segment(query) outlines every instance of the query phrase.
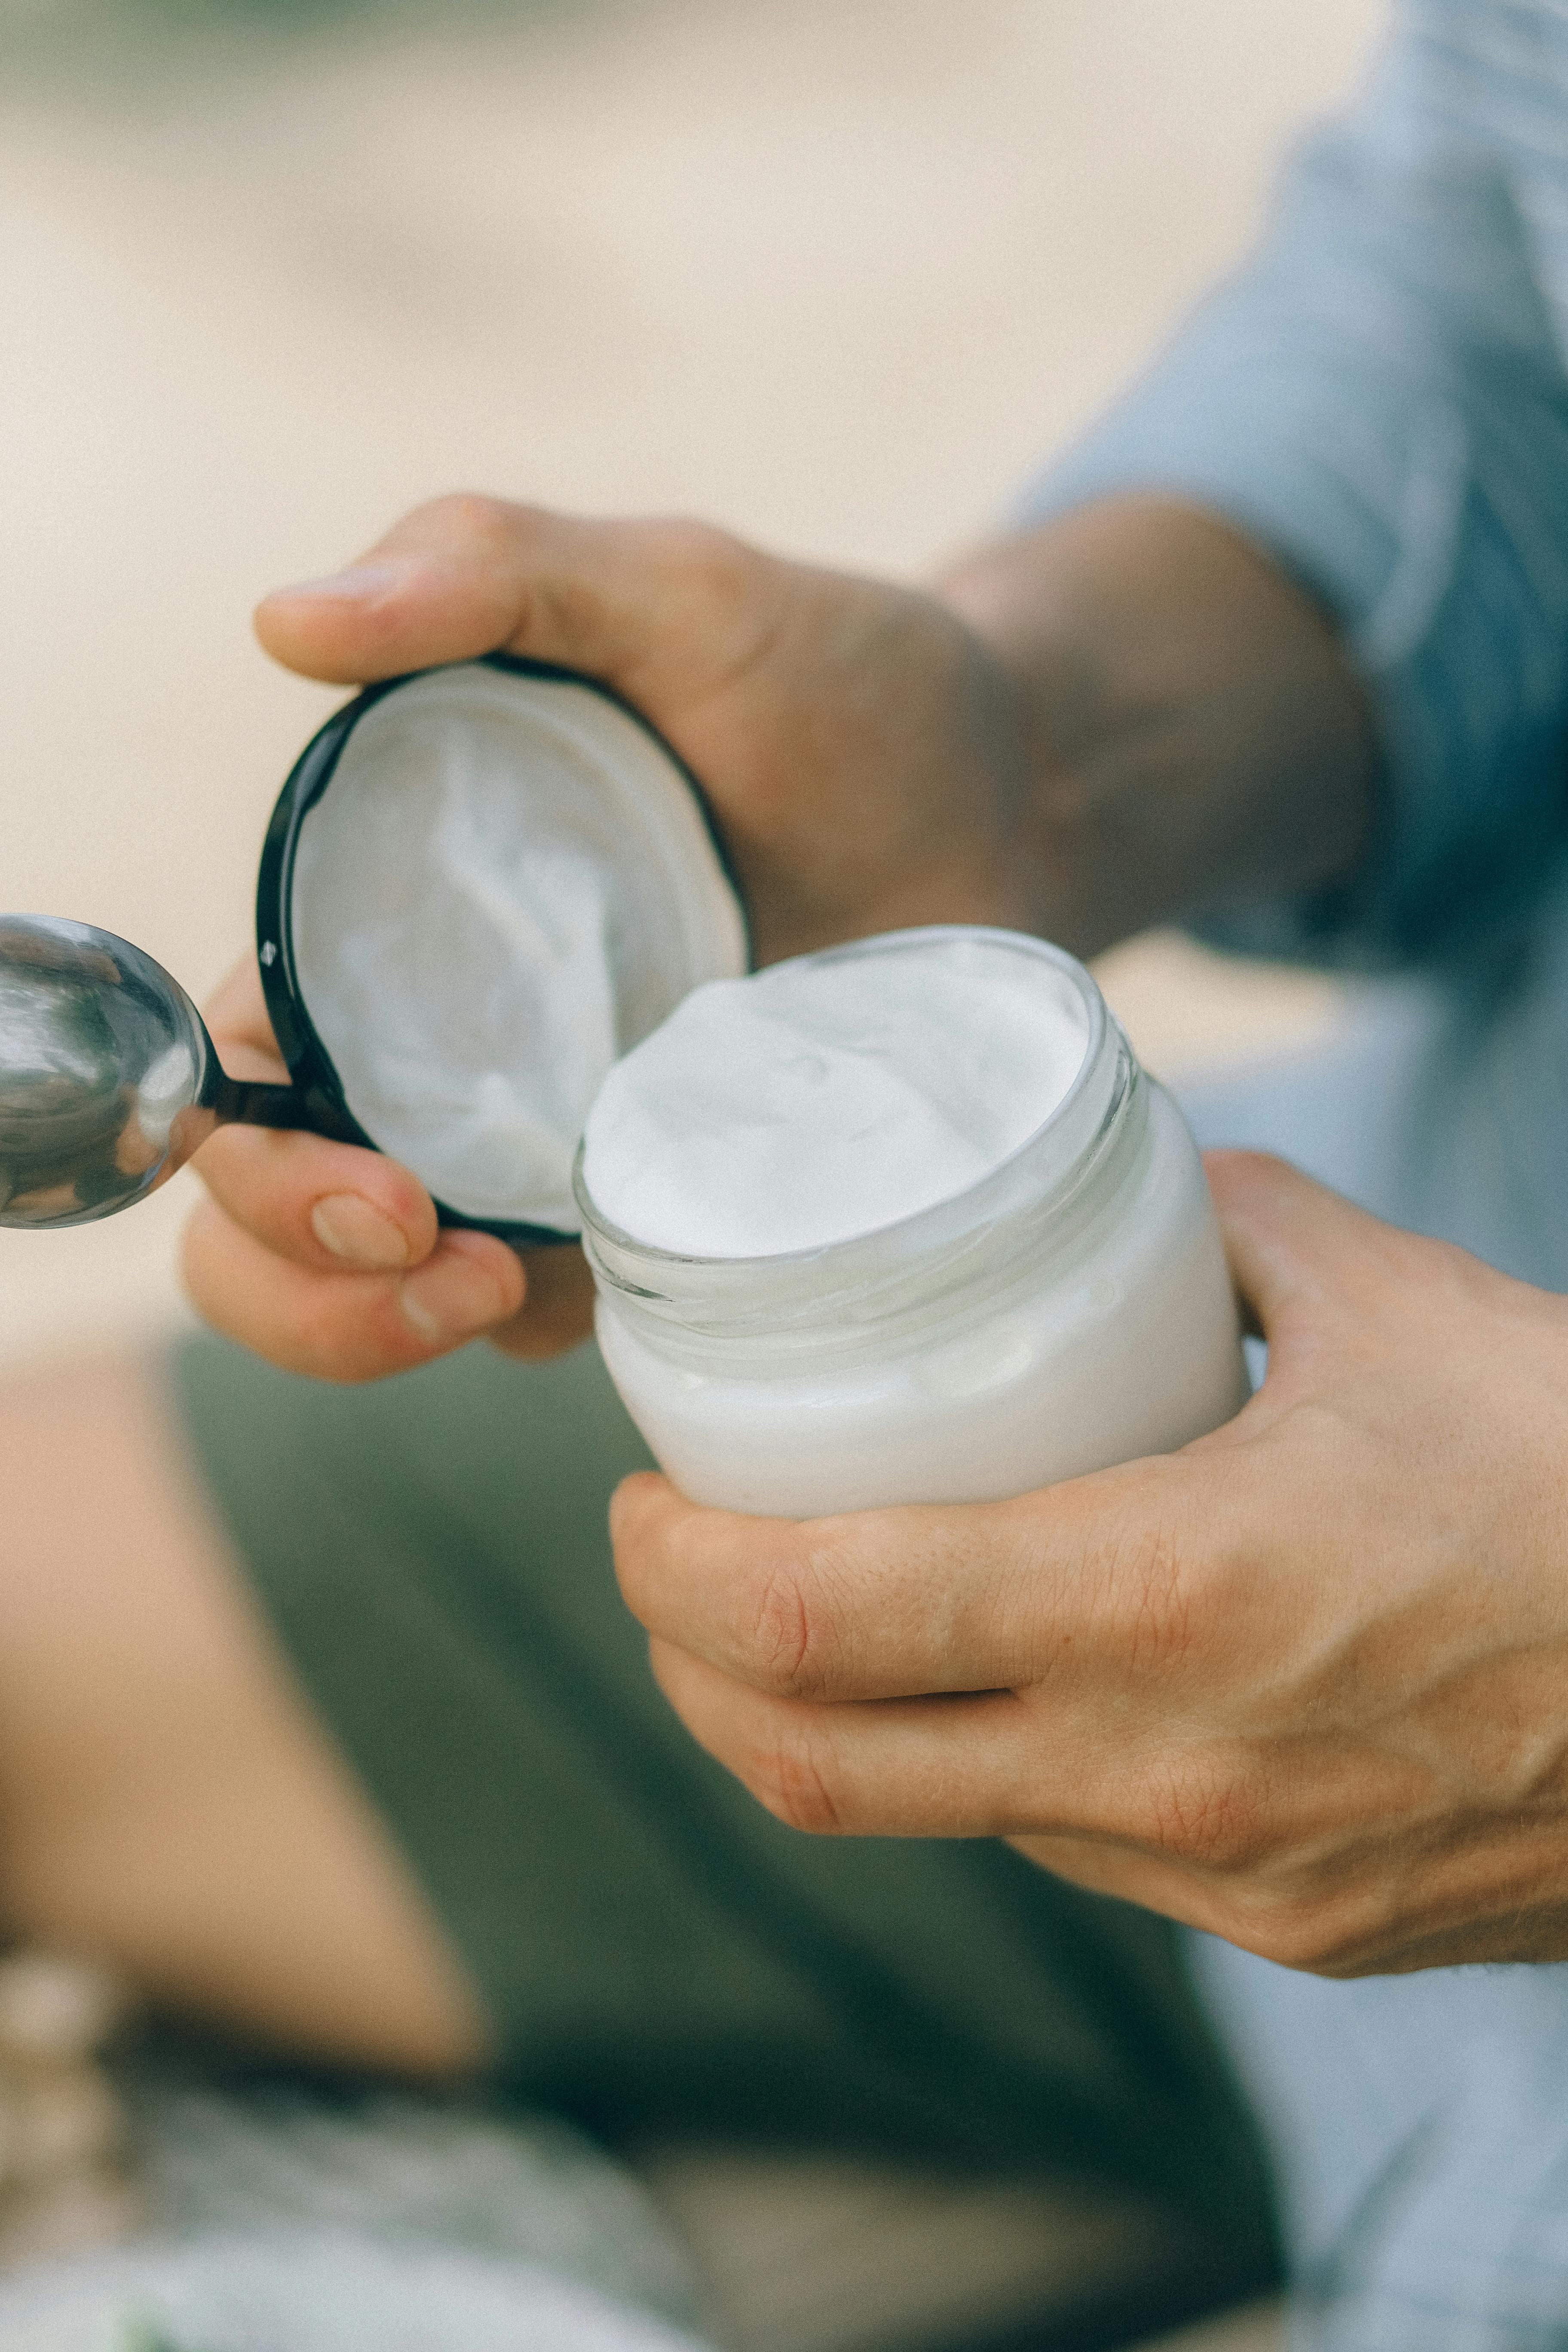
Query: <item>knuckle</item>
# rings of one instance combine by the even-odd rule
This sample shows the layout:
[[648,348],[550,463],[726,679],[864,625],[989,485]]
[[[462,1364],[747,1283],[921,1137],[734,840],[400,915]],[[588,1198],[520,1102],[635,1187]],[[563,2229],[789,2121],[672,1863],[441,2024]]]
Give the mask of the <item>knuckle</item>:
[[1163,1519],[1142,1519],[1113,1529],[1108,1537],[1101,1572],[1118,1636],[1134,1671],[1158,1674],[1183,1664],[1202,1635],[1202,1596],[1175,1528]]
[[647,551],[661,569],[686,581],[707,599],[724,607],[742,604],[752,590],[762,558],[741,540],[716,526],[685,517],[662,518],[644,526]]
[[1358,1971],[1341,1955],[1338,1940],[1316,1916],[1290,1912],[1273,1923],[1263,1954],[1276,1964],[1297,1972],[1331,1979],[1352,1977]]
[[748,1648],[767,1686],[788,1695],[803,1695],[814,1633],[794,1562],[770,1562],[759,1580],[751,1623],[748,1629]]
[[1228,1874],[1256,1868],[1270,1853],[1272,1843],[1265,1807],[1259,1795],[1235,1769],[1207,1757],[1167,1764],[1151,1791],[1150,1841],[1157,1851],[1187,1865]]
[[1289,1172],[1287,1163],[1277,1154],[1254,1147],[1229,1145],[1214,1150],[1207,1157],[1238,1182],[1268,1183]]
[[461,490],[446,493],[420,506],[409,519],[412,523],[429,529],[453,544],[487,550],[506,544],[515,534],[522,511],[505,501],[483,493]]
[[1298,1972],[1335,1979],[1350,1978],[1363,1971],[1355,1957],[1357,1943],[1331,1904],[1294,1890],[1269,1889],[1262,1897],[1235,1907],[1231,1916],[1220,1923],[1220,1932],[1237,1944],[1280,1967]]
[[769,1737],[756,1748],[744,1777],[746,1785],[766,1810],[788,1827],[810,1835],[839,1834],[844,1827],[842,1802],[836,1790],[836,1776],[826,1742],[807,1717],[774,1719]]
[[628,1528],[623,1517],[613,1520],[613,1554],[615,1571],[621,1596],[633,1616],[650,1632],[662,1628],[669,1615],[666,1594],[679,1559],[668,1528],[660,1525],[649,1527],[636,1520]]
[[839,1643],[833,1612],[809,1559],[794,1542],[769,1559],[758,1580],[747,1648],[767,1687],[785,1696],[808,1699],[826,1693]]

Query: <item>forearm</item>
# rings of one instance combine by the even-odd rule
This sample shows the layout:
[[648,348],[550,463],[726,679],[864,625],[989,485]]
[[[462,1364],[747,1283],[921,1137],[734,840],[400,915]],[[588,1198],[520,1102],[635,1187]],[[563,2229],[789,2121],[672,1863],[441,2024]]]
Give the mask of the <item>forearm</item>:
[[1131,498],[1102,502],[989,545],[951,568],[939,590],[1002,667],[1016,695],[1024,761],[1020,831],[1037,928],[1081,954],[1148,925],[1214,909],[1250,897],[1330,883],[1352,868],[1372,824],[1377,761],[1368,702],[1331,622],[1317,604],[1227,525],[1173,500]]

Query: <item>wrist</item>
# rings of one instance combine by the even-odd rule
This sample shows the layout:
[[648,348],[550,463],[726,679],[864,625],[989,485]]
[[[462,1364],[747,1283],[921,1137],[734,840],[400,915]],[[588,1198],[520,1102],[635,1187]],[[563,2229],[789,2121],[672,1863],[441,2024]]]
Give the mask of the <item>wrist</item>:
[[936,592],[967,625],[1012,690],[1026,770],[1026,869],[1035,877],[1037,927],[1082,954],[1134,930],[1270,892],[1326,885],[1352,868],[1370,821],[1377,755],[1366,696],[1328,615],[1277,565],[1220,520],[1165,499],[1131,498],[1099,504],[998,541],[951,567]]

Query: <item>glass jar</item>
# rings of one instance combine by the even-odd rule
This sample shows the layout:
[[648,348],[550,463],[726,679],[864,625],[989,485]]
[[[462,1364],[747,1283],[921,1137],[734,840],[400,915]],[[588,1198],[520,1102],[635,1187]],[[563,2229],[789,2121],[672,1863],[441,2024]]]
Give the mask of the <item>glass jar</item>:
[[943,927],[866,940],[809,960],[816,965],[963,938],[1034,960],[1039,982],[1087,1038],[1082,1064],[1064,1098],[1024,1144],[970,1189],[889,1226],[817,1249],[746,1259],[683,1257],[643,1244],[599,1214],[577,1163],[575,1192],[596,1285],[598,1341],[619,1391],[662,1467],[692,1501],[750,1512],[804,1517],[886,1505],[998,1500],[1142,1454],[1170,1451],[1231,1417],[1249,1393],[1236,1305],[1199,1155],[1176,1105],[1141,1068],[1090,974],[1065,952],[1021,934]]

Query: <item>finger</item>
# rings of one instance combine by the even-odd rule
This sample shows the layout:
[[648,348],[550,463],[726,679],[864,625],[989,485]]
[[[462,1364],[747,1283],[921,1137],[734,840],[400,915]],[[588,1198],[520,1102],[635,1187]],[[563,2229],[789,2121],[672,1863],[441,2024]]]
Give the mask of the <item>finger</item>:
[[1339,1329],[1366,1321],[1369,1309],[1380,1297],[1407,1286],[1413,1237],[1380,1221],[1279,1158],[1253,1151],[1220,1150],[1206,1153],[1205,1163],[1234,1281],[1263,1335],[1274,1345],[1309,1327],[1321,1328],[1326,1315]]
[[666,1481],[646,1475],[627,1480],[613,1500],[611,1524],[617,1573],[627,1605],[650,1632],[765,1692],[826,1700],[879,1699],[942,1690],[990,1689],[1026,1678],[1036,1662],[1033,1641],[1008,1607],[1009,1587],[991,1571],[1003,1536],[1000,1513],[980,1507],[953,1512],[911,1507],[800,1522],[703,1509],[690,1505]]
[[336,1142],[300,1130],[272,1130],[235,1124],[218,1130],[197,1153],[194,1163],[224,1213],[271,1253],[314,1271],[389,1272],[412,1268],[426,1260],[436,1244],[438,1228],[434,1203],[415,1178],[397,1163],[368,1149]]
[[205,1006],[205,1018],[224,1066],[230,1076],[266,1082],[287,1082],[289,1073],[278,1047],[266,1006],[257,957],[253,950],[238,960]]
[[1097,1832],[1064,1833],[1018,1835],[1010,1841],[1035,1864],[1088,1891],[1126,1902],[1251,1948],[1259,1948],[1247,1937],[1228,1882],[1215,1874]]
[[771,604],[754,591],[783,569],[721,532],[680,522],[595,522],[475,497],[452,497],[417,509],[348,571],[272,593],[257,610],[256,627],[265,649],[290,668],[339,683],[369,680],[502,648],[587,671],[633,693],[659,646],[680,645],[684,690],[694,696],[734,672],[771,628]]
[[1342,1821],[1354,1798],[1346,1785],[1313,1807],[1318,1836],[1307,1839],[1291,1806],[1272,1814],[1274,1773],[1232,1747],[1176,1745],[1155,1730],[1130,1736],[1105,1717],[1065,1717],[1009,1693],[830,1706],[761,1694],[673,1646],[653,1641],[649,1657],[657,1681],[691,1736],[774,1816],[805,1833],[869,1836],[1008,1836],[1030,1859],[1084,1887],[1152,1908],[1276,1957],[1336,1938],[1328,1916],[1344,1888]]
[[837,1702],[1019,1687],[1053,1675],[1077,1683],[1134,1671],[1179,1636],[1189,1472],[1175,1458],[1135,1464],[999,1505],[885,1509],[796,1523],[692,1507],[668,1482],[646,1474],[626,1480],[612,1502],[611,1524],[617,1574],[628,1606],[649,1631],[764,1693]]
[[[312,1270],[391,1271],[413,1267],[428,1256],[438,1231],[433,1203],[409,1171],[365,1148],[336,1143],[301,1130],[267,1130],[237,1124],[219,1129],[195,1156],[195,1166],[225,1213],[268,1249]],[[210,999],[206,1017],[224,1066],[231,1076],[270,1082],[288,1078],[269,1023],[255,955],[242,957]]]
[[580,1248],[552,1244],[521,1253],[527,1289],[522,1312],[488,1335],[501,1352],[524,1361],[551,1358],[580,1344],[589,1337],[594,1324],[595,1293],[592,1273]]
[[1218,1906],[1218,1894],[1202,1891],[1204,1880],[1221,1877],[1204,1855],[1169,1850],[1160,1761],[1105,1726],[1070,1717],[1059,1723],[1009,1692],[833,1706],[782,1698],[740,1685],[704,1661],[655,1639],[649,1659],[661,1689],[690,1734],[773,1814],[803,1832],[847,1835],[1011,1836],[1032,1858],[1081,1885],[1196,1920]]
[[649,1650],[656,1678],[689,1733],[775,1817],[798,1830],[823,1835],[996,1836],[1028,1821],[1031,1769],[1021,1703],[1005,1694],[828,1706],[760,1693],[672,1645],[654,1641]]
[[491,1235],[463,1232],[443,1234],[426,1261],[408,1274],[319,1273],[279,1258],[226,1216],[215,1202],[200,1205],[186,1228],[183,1259],[184,1284],[195,1307],[215,1328],[284,1369],[334,1381],[364,1381],[426,1362],[511,1319],[522,1304],[524,1275],[517,1256]]

